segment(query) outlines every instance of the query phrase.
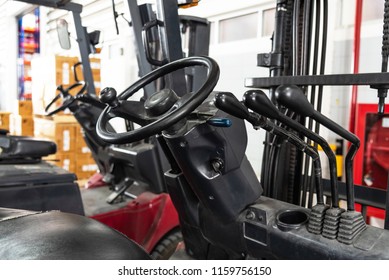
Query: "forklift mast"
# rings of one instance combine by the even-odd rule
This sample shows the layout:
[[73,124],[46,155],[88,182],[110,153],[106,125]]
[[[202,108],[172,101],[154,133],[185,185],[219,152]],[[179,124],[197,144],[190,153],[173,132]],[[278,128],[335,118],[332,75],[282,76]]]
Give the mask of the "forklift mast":
[[[143,76],[156,68],[173,61],[183,58],[185,55],[183,51],[181,32],[186,33],[189,39],[189,43],[187,56],[202,55],[208,55],[209,49],[210,26],[208,21],[201,18],[189,16],[180,16],[177,9],[190,4],[197,4],[197,1],[156,0],[156,12],[152,11],[152,4],[146,4],[138,5],[137,1],[129,0],[126,3],[130,13],[131,19],[131,26],[134,32],[135,42],[134,42],[137,55],[140,76]],[[172,89],[180,96],[199,87],[206,76],[204,69],[199,68],[190,73],[181,70],[170,74],[166,82],[170,84]],[[164,84],[148,84],[145,89],[145,99],[162,88]]]

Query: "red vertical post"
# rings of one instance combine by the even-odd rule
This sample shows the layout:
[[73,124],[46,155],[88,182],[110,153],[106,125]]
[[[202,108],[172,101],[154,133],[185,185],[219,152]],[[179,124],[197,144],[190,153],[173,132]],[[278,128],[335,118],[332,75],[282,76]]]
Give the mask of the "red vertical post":
[[[359,68],[360,46],[361,32],[362,12],[363,0],[356,0],[356,12],[355,16],[354,35],[354,61],[353,72],[354,74],[359,73]],[[358,86],[354,85],[352,87],[352,93],[350,109],[350,117],[349,128],[350,132],[355,133],[355,122],[357,102],[358,90]]]

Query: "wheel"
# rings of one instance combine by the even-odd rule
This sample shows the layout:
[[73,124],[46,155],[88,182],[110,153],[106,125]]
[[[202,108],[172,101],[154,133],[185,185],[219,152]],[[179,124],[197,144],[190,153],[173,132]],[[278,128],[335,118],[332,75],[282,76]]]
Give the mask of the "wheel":
[[[216,85],[219,77],[219,68],[216,61],[208,57],[189,57],[174,61],[159,68],[149,73],[140,79],[118,96],[116,92],[113,88],[107,88],[102,91],[100,100],[109,105],[104,109],[99,118],[96,125],[96,130],[99,137],[106,142],[114,144],[125,144],[135,142],[149,137],[159,133],[175,124],[179,121],[187,116],[201,104],[208,96]],[[180,99],[173,90],[166,88],[154,94],[145,101],[140,102],[126,100],[136,92],[150,83],[161,77],[169,74],[177,70],[197,66],[207,67],[208,71],[207,77],[202,87],[193,93],[186,92]],[[110,131],[107,127],[109,120],[117,117],[122,118],[140,125],[141,127],[127,132],[117,133]]]
[[182,232],[178,229],[172,231],[163,237],[163,238],[155,247],[152,251],[151,254],[152,259],[157,260],[167,260],[172,256],[176,249],[179,242],[183,241]]
[[[68,108],[75,100],[74,96],[70,95],[70,91],[75,88],[80,88],[76,94],[74,95],[76,96],[82,93],[86,90],[87,84],[85,83],[77,82],[68,87],[68,88],[64,89],[62,85],[58,85],[57,89],[60,93],[46,106],[45,111],[49,117],[55,114]],[[59,98],[62,98],[63,101],[61,105],[57,108],[51,111],[48,110],[54,105]]]

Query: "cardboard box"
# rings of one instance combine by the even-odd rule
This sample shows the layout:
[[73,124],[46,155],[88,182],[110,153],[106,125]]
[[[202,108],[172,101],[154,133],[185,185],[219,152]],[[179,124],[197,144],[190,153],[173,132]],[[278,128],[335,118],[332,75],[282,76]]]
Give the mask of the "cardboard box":
[[55,61],[56,81],[56,85],[70,85],[75,83],[75,79],[74,74],[73,67],[77,62],[78,64],[78,59],[77,57],[55,56]]
[[75,172],[77,176],[78,179],[87,179],[97,172],[98,171],[98,167],[91,155],[81,155],[77,154],[76,157],[76,168]]
[[54,98],[59,92],[56,90],[58,85],[63,85],[65,88],[75,82],[73,71],[73,65],[78,62],[78,57],[57,56],[51,55],[49,56],[38,56],[33,58],[31,62],[32,90],[32,94],[33,114],[45,115],[45,108]]
[[[59,85],[66,87],[75,83],[74,70],[74,65],[79,62],[78,57],[58,56],[51,55],[47,56],[34,57],[31,62],[32,92],[33,114],[45,115],[45,108],[59,92],[56,90]],[[100,70],[101,66],[99,58],[90,58],[91,66],[96,89],[96,93],[99,93],[101,88],[101,83]],[[77,75],[79,80],[83,81],[82,67],[77,67]],[[81,88],[77,88],[71,93],[75,94]]]
[[[53,119],[36,117],[34,119],[35,123],[35,127],[34,134],[36,137],[45,138],[55,142],[57,145],[57,152],[63,154],[67,154],[74,153],[76,149],[76,132],[77,124],[73,116],[67,116],[62,118],[59,116]],[[74,120],[74,122],[70,122],[70,120]]]
[[75,173],[76,169],[76,158],[75,154],[71,153],[63,154],[61,153],[57,153],[44,158],[42,159],[46,161],[55,164],[55,165],[64,169],[70,172]]
[[[101,80],[100,76],[101,64],[101,59],[99,58],[91,57],[93,58],[89,58],[92,73],[95,83],[96,81],[100,82]],[[82,69],[82,67],[77,67],[76,71],[79,80],[84,80]]]
[[10,132],[12,135],[25,136],[34,136],[34,120],[32,116],[25,116],[14,114],[12,114],[10,120]]
[[91,153],[91,151],[87,145],[84,139],[84,135],[83,130],[79,125],[76,129],[76,154],[79,155],[90,155]]
[[19,115],[24,116],[31,116],[32,118],[33,111],[32,104],[32,100],[18,100],[17,103],[17,110],[16,110]]
[[10,130],[10,117],[11,113],[7,112],[0,112],[0,129]]
[[[91,67],[94,84],[96,91],[95,93],[98,95],[100,94],[101,88],[101,77],[100,73],[101,65],[101,59],[99,58],[89,58]],[[79,80],[84,80],[84,79],[81,66],[80,68],[79,66],[77,69],[77,75]]]

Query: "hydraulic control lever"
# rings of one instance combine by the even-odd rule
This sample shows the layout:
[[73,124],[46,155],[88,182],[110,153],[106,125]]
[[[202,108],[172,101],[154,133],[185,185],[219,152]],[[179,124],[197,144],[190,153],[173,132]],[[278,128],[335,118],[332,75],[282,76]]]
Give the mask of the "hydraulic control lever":
[[[339,200],[337,174],[336,159],[329,145],[322,137],[308,129],[296,121],[287,117],[278,110],[262,90],[249,90],[244,95],[244,104],[255,112],[266,117],[277,120],[281,122],[304,135],[304,136],[317,143],[322,147],[329,161],[331,185],[332,209],[327,210],[325,213],[323,236],[333,239],[337,237],[340,215],[344,210],[338,207]],[[320,209],[318,214],[319,220],[323,215],[325,209]]]
[[309,102],[300,88],[294,85],[282,85],[277,88],[275,92],[276,99],[278,103],[305,117],[310,117],[316,121],[352,143],[346,157],[346,175],[347,197],[347,209],[350,211],[354,211],[354,197],[353,174],[353,160],[360,145],[360,141],[358,137],[345,129],[333,121],[314,109],[313,105]]
[[215,97],[215,106],[233,116],[246,120],[252,124],[255,129],[261,128],[288,141],[302,151],[312,158],[315,168],[314,168],[317,198],[317,205],[324,205],[324,198],[323,194],[321,164],[319,156],[316,150],[294,134],[270,122],[264,117],[256,113],[250,112],[231,92],[218,92]]
[[99,99],[92,95],[86,94],[79,94],[74,98],[77,100],[81,101],[81,102],[93,105],[93,106],[98,108],[103,109],[108,105],[104,103],[99,100]]
[[352,143],[345,159],[346,180],[347,200],[347,207],[348,213],[342,214],[343,220],[348,220],[352,224],[356,223],[362,226],[363,218],[359,212],[355,212],[354,186],[353,177],[353,160],[360,146],[360,141],[358,137],[342,127],[335,122],[314,109],[313,105],[308,101],[302,90],[298,86],[292,85],[280,85],[275,91],[275,96],[278,103],[303,116],[310,117],[316,121]]
[[322,137],[304,127],[304,126],[282,114],[273,104],[263,91],[259,90],[249,90],[243,95],[244,104],[255,112],[266,117],[271,119],[275,119],[283,123],[293,129],[301,133],[306,137],[317,143],[322,146],[323,149],[329,159],[331,181],[332,191],[332,202],[334,208],[338,207],[338,192],[336,166],[336,158],[329,145]]

